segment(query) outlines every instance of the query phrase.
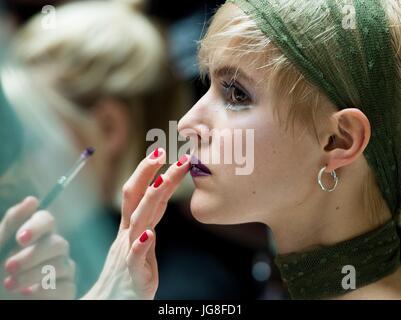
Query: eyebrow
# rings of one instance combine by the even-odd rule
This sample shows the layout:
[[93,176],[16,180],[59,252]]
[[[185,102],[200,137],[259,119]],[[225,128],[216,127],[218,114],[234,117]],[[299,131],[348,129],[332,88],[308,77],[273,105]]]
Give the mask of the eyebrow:
[[218,68],[213,71],[213,75],[217,77],[228,77],[226,76],[233,78],[241,78],[251,84],[255,83],[255,81],[250,77],[240,68],[227,66],[223,66],[223,67]]

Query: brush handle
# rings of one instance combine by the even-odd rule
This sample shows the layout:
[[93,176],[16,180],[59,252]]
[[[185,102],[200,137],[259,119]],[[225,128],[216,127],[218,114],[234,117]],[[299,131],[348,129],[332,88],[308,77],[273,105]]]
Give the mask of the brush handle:
[[61,184],[57,183],[52,189],[41,201],[39,205],[39,209],[37,210],[44,210],[49,207],[52,203],[54,201],[64,188]]

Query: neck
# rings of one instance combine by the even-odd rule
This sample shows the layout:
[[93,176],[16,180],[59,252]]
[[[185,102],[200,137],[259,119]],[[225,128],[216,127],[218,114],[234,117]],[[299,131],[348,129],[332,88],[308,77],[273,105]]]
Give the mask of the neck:
[[[271,219],[267,223],[270,227],[275,238],[278,255],[275,260],[284,281],[287,283],[292,298],[309,298],[339,297],[350,292],[345,280],[354,279],[353,291],[371,285],[392,274],[399,267],[399,239],[396,232],[395,223],[387,206],[383,207],[375,217],[366,210],[363,198],[363,190],[356,187],[363,185],[363,179],[354,176],[358,172],[364,172],[353,168],[341,172],[342,182],[333,193],[327,193],[320,190],[312,190],[313,198],[300,202],[303,204],[273,215],[277,220]],[[353,267],[348,272],[358,272],[357,276],[351,274],[349,279],[344,276],[344,267]]]
[[[339,184],[335,190],[330,193],[322,191],[318,186],[310,193],[314,196],[302,201],[302,205],[297,205],[282,212],[273,214],[275,217],[279,217],[281,221],[265,221],[266,224],[270,226],[276,243],[278,254],[284,254],[307,251],[320,246],[329,246],[355,237],[370,231],[376,228],[391,219],[391,214],[386,204],[377,216],[373,217],[371,213],[365,207],[364,202],[363,189],[357,186],[363,185],[363,177],[359,177],[355,176],[357,172],[364,172],[359,168],[354,168],[357,164],[337,172],[340,178]],[[329,178],[327,184],[333,183]]]

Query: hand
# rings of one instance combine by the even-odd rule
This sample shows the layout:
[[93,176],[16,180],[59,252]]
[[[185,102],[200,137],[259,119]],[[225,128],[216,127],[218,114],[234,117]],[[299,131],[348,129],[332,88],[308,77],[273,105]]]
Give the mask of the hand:
[[[4,275],[4,286],[6,290],[0,296],[11,299],[73,299],[75,296],[75,286],[74,282],[75,272],[75,264],[69,257],[69,246],[67,241],[60,236],[54,233],[55,229],[55,221],[53,216],[47,211],[39,211],[35,212],[38,206],[38,202],[36,198],[28,196],[25,200],[8,210],[0,224],[0,251],[9,239],[15,237],[17,242],[17,247],[6,260],[2,266],[0,274]],[[55,289],[47,288],[41,284],[48,271],[42,268],[49,265],[55,272]]]
[[143,160],[123,187],[122,217],[118,235],[110,250],[102,273],[97,283],[84,298],[89,299],[153,299],[158,287],[158,270],[155,252],[156,237],[154,229],[162,217],[166,209],[168,201],[183,179],[190,168],[190,157],[186,155],[173,165],[150,186],[149,185],[165,161],[165,151],[159,147],[157,159],[153,154]]

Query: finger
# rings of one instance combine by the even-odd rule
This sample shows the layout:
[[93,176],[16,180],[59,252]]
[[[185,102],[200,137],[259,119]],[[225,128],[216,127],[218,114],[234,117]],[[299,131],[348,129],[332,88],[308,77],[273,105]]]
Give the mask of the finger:
[[123,186],[122,216],[121,225],[122,228],[128,228],[131,215],[139,204],[149,185],[150,181],[153,179],[157,172],[164,164],[166,155],[165,151],[161,148],[157,148],[153,153],[146,158],[142,160],[132,175]]
[[169,176],[173,184],[174,188],[170,190],[170,194],[168,194],[168,197],[171,197],[174,192],[179,185],[179,184],[186,175],[191,165],[190,161],[191,157],[190,155],[184,154],[179,159],[174,165],[170,166],[166,172],[165,171],[165,175]]
[[33,215],[31,219],[30,219],[21,226],[17,232],[16,238],[18,243],[23,247],[25,247],[35,242],[46,235],[52,233],[55,228],[55,220],[53,216],[47,211],[38,211]]
[[132,280],[137,291],[141,298],[151,298],[154,294],[157,287],[157,269],[152,265],[155,261],[147,259],[151,254],[150,252],[155,241],[154,231],[149,230],[145,230],[139,238],[135,240],[127,257],[127,264]]
[[151,225],[152,228],[155,228],[160,221],[163,215],[166,210],[168,204],[168,200],[169,200],[180,185],[180,184],[185,177],[191,165],[190,160],[190,155],[183,155],[174,165],[170,166],[168,170],[163,174],[169,178],[171,182],[170,188],[166,188],[166,192],[164,196],[164,200],[160,201],[159,205],[156,209],[153,215],[153,222]]
[[138,270],[141,265],[145,263],[147,253],[152,244],[154,237],[154,233],[150,230],[145,230],[141,235],[141,236],[136,239],[133,243],[127,259],[128,265],[133,270]]
[[155,238],[154,239],[152,242],[150,250],[148,252],[148,261],[152,269],[153,279],[154,283],[155,281],[156,286],[158,286],[158,265],[156,255],[156,234],[154,233]]
[[51,286],[50,288],[44,287],[40,284],[36,284],[30,287],[25,288],[20,291],[20,295],[22,299],[29,300],[33,299],[38,300],[71,300],[75,298],[76,294],[76,286],[73,280],[65,279],[60,279],[56,282],[54,290]]
[[34,213],[38,206],[38,201],[35,197],[31,197],[31,196],[26,198],[20,203],[14,206],[7,211],[0,225],[0,251],[7,241],[14,236],[19,227]]
[[43,263],[28,270],[11,275],[7,277],[4,281],[4,285],[7,290],[12,291],[18,291],[28,287],[32,286],[37,283],[41,284],[48,272],[50,266],[52,268],[49,270],[54,270],[54,275],[55,279],[67,279],[74,280],[75,272],[75,263],[66,256],[60,256],[47,261]]
[[65,239],[58,235],[52,234],[25,248],[24,248],[16,254],[7,260],[5,266],[6,271],[10,274],[16,274],[16,273],[28,270],[46,261],[59,256],[69,256],[69,243]]
[[187,173],[190,166],[189,155],[184,155],[178,162],[170,166],[166,172],[158,177],[153,185],[148,188],[142,200],[132,215],[130,223],[130,242],[132,243],[139,235],[141,231],[149,227],[154,229],[157,224],[160,220],[164,213],[169,199],[177,188]]

